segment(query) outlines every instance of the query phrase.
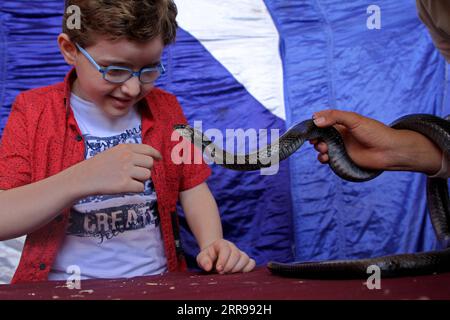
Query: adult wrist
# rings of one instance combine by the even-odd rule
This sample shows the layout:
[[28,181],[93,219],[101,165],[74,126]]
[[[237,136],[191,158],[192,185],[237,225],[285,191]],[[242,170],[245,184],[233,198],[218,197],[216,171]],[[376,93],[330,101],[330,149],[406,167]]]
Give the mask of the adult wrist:
[[388,170],[412,171],[424,173],[430,175],[439,172],[439,168],[441,167],[441,159],[442,151],[430,140],[425,136],[417,132],[409,130],[397,130],[396,134],[392,141],[393,148],[391,148],[391,164]]
[[414,145],[414,142],[419,134],[416,132],[408,130],[401,130],[393,129],[392,139],[390,139],[391,143],[387,149],[386,170],[399,171],[413,171],[416,167],[416,162],[420,156],[420,150],[417,150]]

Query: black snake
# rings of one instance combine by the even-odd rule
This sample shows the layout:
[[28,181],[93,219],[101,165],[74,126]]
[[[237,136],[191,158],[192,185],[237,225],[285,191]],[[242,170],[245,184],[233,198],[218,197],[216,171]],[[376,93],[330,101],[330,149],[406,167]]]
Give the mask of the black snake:
[[[430,216],[436,235],[443,245],[444,249],[439,251],[392,255],[375,258],[352,260],[340,260],[316,262],[304,262],[282,263],[272,261],[268,263],[268,268],[272,273],[288,277],[332,279],[367,278],[369,266],[375,265],[379,267],[382,277],[392,277],[435,273],[450,271],[450,215],[447,179],[435,178],[427,178],[427,197]],[[287,158],[303,145],[306,140],[319,139],[328,144],[329,166],[338,176],[348,181],[361,182],[373,179],[383,172],[379,170],[368,170],[358,167],[346,153],[343,141],[337,130],[333,127],[323,128],[316,127],[312,120],[305,120],[288,129],[277,141],[253,153],[240,155],[228,153],[218,147],[200,132],[187,125],[177,125],[173,128],[182,136],[189,139],[192,143],[206,152],[214,162],[229,169],[245,171],[256,170],[273,165]],[[398,119],[391,124],[391,128],[412,130],[422,134],[429,138],[450,157],[450,121],[429,114],[412,114]]]

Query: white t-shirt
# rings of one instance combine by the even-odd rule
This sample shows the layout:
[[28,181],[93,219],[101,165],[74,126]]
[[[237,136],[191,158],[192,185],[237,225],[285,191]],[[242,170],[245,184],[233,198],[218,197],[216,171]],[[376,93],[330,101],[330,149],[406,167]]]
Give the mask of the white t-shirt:
[[[49,280],[66,280],[73,275],[74,270],[81,272],[81,279],[104,278],[126,278],[145,275],[159,274],[167,271],[167,264],[160,229],[160,221],[157,209],[156,195],[152,181],[145,182],[145,191],[141,193],[129,193],[110,195],[91,196],[80,200],[72,207],[70,219],[63,245],[60,249],[49,275]],[[121,143],[141,143],[141,118],[136,108],[131,108],[128,114],[118,119],[109,118],[101,109],[73,94],[70,101],[77,123],[85,140],[85,160]]]

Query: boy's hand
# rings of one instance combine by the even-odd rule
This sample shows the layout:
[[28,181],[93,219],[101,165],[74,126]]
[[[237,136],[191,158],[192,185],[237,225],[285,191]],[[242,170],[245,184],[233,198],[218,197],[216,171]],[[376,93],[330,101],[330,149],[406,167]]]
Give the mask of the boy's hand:
[[162,159],[161,155],[156,149],[144,144],[120,144],[74,166],[75,174],[74,173],[75,186],[79,192],[81,197],[98,194],[137,193],[144,191],[144,183],[150,178],[154,160],[158,160]]
[[255,260],[251,259],[246,253],[240,250],[231,242],[220,238],[202,250],[197,256],[197,263],[202,269],[209,272],[215,267],[216,271],[221,274],[227,273],[248,272],[254,269],[255,265],[256,265]]

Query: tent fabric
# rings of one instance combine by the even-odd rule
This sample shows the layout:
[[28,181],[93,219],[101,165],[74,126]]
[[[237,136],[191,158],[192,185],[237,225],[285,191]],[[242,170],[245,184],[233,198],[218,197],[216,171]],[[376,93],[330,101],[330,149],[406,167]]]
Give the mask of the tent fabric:
[[[404,115],[414,113],[427,113],[441,115],[450,112],[444,102],[447,94],[445,90],[446,64],[434,47],[427,30],[418,19],[414,1],[379,1],[381,29],[369,29],[366,24],[371,15],[366,12],[370,3],[363,1],[342,2],[338,1],[300,1],[292,2],[266,1],[283,39],[281,50],[284,69],[287,126],[311,117],[313,112],[326,108],[335,108],[354,111],[374,118],[387,124]],[[425,176],[417,173],[386,172],[374,180],[364,183],[353,183],[342,180],[330,173],[330,169],[314,160],[317,154],[313,149],[304,148],[291,157],[290,169],[292,188],[296,260],[303,261],[309,260],[362,258],[395,253],[431,250],[438,247],[427,213],[425,193]]]
[[[368,22],[374,14],[367,10],[372,4],[366,1],[309,0],[289,1],[261,0],[223,1],[193,0],[176,0],[179,10],[179,28],[176,43],[166,48],[162,59],[169,71],[156,84],[177,96],[190,123],[202,121],[202,130],[217,129],[225,136],[227,129],[259,130],[264,129],[278,129],[280,134],[293,124],[311,118],[313,112],[329,108],[355,111],[388,124],[402,115],[419,112],[443,115],[450,113],[448,66],[434,47],[425,26],[418,19],[414,2],[406,0],[394,1],[381,0],[377,2],[381,19],[380,29],[368,29]],[[212,165],[213,173],[208,183],[219,205],[225,237],[234,242],[262,265],[270,260],[293,261],[360,258],[394,253],[430,250],[438,247],[427,213],[425,194],[425,177],[417,173],[386,172],[374,180],[366,183],[344,182],[316,160],[316,153],[309,144],[304,146],[287,161],[281,163],[278,173],[266,176],[258,172],[239,172]],[[0,136],[8,117],[13,100],[20,91],[61,81],[69,68],[62,58],[56,43],[56,37],[60,31],[63,0],[23,1],[3,0],[0,4]],[[13,269],[23,239],[0,243],[0,265]],[[180,207],[182,242],[191,268],[195,268],[195,257],[198,250]],[[255,146],[255,137],[248,136],[246,142]],[[234,137],[228,137],[222,144],[233,143]],[[237,150],[249,150],[248,145],[243,144]],[[0,275],[0,282],[9,280]]]

